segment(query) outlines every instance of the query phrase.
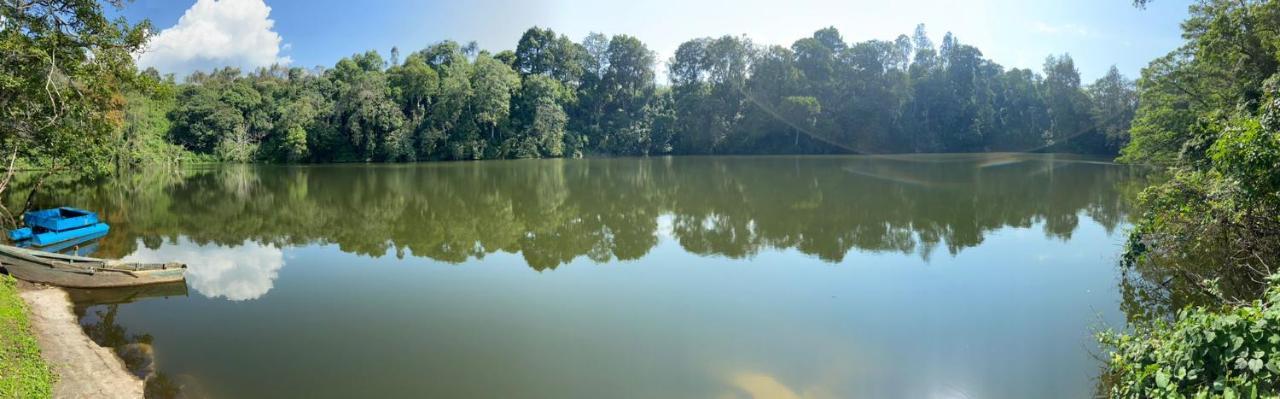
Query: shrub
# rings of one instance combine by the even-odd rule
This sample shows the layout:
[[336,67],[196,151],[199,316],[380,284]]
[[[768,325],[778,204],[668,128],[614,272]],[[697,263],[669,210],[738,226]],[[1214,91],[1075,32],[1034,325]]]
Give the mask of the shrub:
[[1181,310],[1173,322],[1157,321],[1138,324],[1131,333],[1106,332],[1099,335],[1099,340],[1109,352],[1107,374],[1103,378],[1109,385],[1109,396],[1113,398],[1280,398],[1280,281],[1280,274],[1269,279],[1270,287],[1262,299],[1248,305],[1211,309],[1202,306]]

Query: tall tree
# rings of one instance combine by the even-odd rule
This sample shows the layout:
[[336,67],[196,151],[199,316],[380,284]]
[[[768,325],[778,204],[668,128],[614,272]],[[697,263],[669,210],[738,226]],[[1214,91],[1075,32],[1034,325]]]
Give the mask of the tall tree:
[[1044,67],[1045,77],[1044,84],[1050,120],[1050,125],[1046,136],[1047,144],[1050,148],[1069,151],[1073,150],[1091,152],[1099,145],[1092,134],[1094,127],[1090,118],[1088,97],[1082,90],[1080,76],[1071,57],[1065,54],[1057,57],[1051,56],[1046,59]]
[[1105,153],[1116,153],[1128,143],[1129,130],[1137,107],[1137,96],[1133,82],[1125,78],[1116,67],[1112,66],[1106,75],[1100,78],[1088,87],[1091,104],[1090,112],[1093,124],[1097,130],[1097,134],[1101,134],[1105,140]]
[[[487,135],[487,142],[495,146],[507,138],[505,136],[512,95],[520,85],[519,75],[507,65],[483,53],[476,58],[473,66],[471,80],[472,93],[470,109],[476,123]],[[473,155],[479,159],[486,154],[477,153]]]
[[583,46],[575,43],[566,36],[556,34],[553,30],[534,27],[526,31],[518,42],[514,57],[514,68],[523,75],[545,75],[554,78],[569,87],[576,87],[586,72],[586,63],[587,51]]
[[563,106],[572,95],[570,90],[551,77],[539,75],[532,75],[525,78],[518,95],[512,101],[512,118],[513,128],[519,136],[510,147],[514,147],[518,158],[555,157],[564,155],[564,137],[568,118]]
[[681,45],[669,66],[677,103],[682,105],[678,108],[678,117],[681,122],[680,140],[681,151],[687,153],[713,153],[748,148],[751,144],[746,135],[737,136],[741,129],[740,122],[748,104],[747,81],[751,61],[755,58],[751,43],[743,38],[727,36],[715,39],[707,38],[687,42]]
[[636,124],[642,122],[645,106],[650,102],[655,91],[654,73],[655,55],[642,42],[634,37],[625,35],[618,35],[611,38],[606,55],[607,64],[597,94],[603,101],[603,131],[595,132],[600,135],[594,141],[604,148],[625,148],[640,144],[636,142],[633,136],[629,143],[621,141],[623,137],[612,138],[612,133],[630,129],[634,130]]
[[411,147],[409,135],[404,130],[405,120],[400,108],[393,100],[384,70],[384,61],[377,52],[370,51],[341,60],[329,73],[337,88],[333,122],[346,136],[352,149],[352,154],[357,161],[398,161],[410,155]]
[[[0,1],[0,154],[4,175],[0,180],[0,194],[7,189],[20,160],[28,165],[40,168],[44,176],[61,173],[94,175],[109,172],[112,158],[110,152],[113,136],[121,127],[125,102],[122,94],[125,84],[136,76],[131,55],[141,49],[151,25],[146,22],[131,26],[122,19],[111,21],[106,17],[102,3],[96,0],[46,0],[42,1]],[[122,0],[106,1],[110,6],[122,7]]]

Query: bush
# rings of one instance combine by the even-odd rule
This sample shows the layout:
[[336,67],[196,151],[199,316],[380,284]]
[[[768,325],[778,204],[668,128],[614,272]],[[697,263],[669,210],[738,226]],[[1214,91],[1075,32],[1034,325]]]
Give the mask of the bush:
[[1187,308],[1179,312],[1174,322],[1157,321],[1137,325],[1131,333],[1106,332],[1099,335],[1099,340],[1110,353],[1107,362],[1108,370],[1103,379],[1108,384],[1109,396],[1113,398],[1280,398],[1280,274],[1269,279],[1270,287],[1263,299],[1244,306],[1232,306],[1217,310],[1204,307]]

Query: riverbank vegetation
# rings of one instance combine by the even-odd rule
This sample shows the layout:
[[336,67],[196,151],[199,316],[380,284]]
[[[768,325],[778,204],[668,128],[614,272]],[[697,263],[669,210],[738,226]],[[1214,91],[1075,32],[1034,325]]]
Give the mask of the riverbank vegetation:
[[1137,221],[1124,258],[1126,276],[1122,281],[1122,293],[1145,303],[1128,311],[1135,330],[1129,335],[1104,334],[1102,341],[1113,350],[1109,363],[1113,397],[1276,397],[1280,392],[1276,381],[1280,332],[1275,304],[1278,289],[1275,274],[1280,252],[1280,56],[1280,1],[1203,1],[1192,6],[1190,18],[1183,23],[1185,45],[1150,64],[1139,81],[1140,105],[1134,120],[1131,145],[1124,149],[1124,160],[1170,164],[1171,180],[1147,189],[1141,196],[1142,217]]
[[0,332],[0,381],[0,398],[46,398],[52,396],[52,388],[56,376],[41,357],[40,350],[32,332],[25,305],[19,295],[14,278],[6,275],[0,275]]
[[1109,360],[1110,369],[1104,379],[1113,379],[1109,396],[1123,398],[1203,398],[1212,397],[1235,398],[1273,398],[1280,390],[1280,358],[1275,355],[1280,349],[1280,278],[1271,278],[1271,287],[1263,298],[1247,306],[1241,306],[1222,311],[1201,306],[1180,311],[1175,321],[1139,324],[1133,334],[1105,333],[1100,340],[1115,349]]

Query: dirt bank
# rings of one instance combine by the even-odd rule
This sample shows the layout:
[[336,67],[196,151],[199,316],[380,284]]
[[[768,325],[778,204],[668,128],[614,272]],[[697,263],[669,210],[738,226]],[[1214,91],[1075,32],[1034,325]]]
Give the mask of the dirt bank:
[[61,289],[24,284],[20,295],[27,304],[30,312],[31,327],[39,343],[42,356],[58,375],[58,380],[54,387],[54,398],[142,398],[144,393],[144,382],[130,373],[112,349],[99,346],[84,333],[75,316],[67,293]]

